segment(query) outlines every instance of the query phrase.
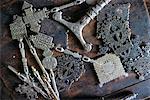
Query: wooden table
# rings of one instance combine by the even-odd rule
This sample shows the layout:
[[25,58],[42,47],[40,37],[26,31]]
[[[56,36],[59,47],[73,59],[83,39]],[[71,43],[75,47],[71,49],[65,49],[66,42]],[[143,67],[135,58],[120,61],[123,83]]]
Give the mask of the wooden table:
[[[129,73],[129,77],[127,78],[121,77],[110,82],[106,84],[101,88],[98,87],[98,81],[96,77],[96,75],[93,68],[91,64],[86,65],[86,71],[84,75],[78,81],[74,83],[69,91],[64,91],[66,92],[61,93],[61,98],[65,100],[67,99],[70,100],[79,100],[83,99],[86,100],[101,99],[102,97],[106,99],[115,99],[125,95],[126,94],[133,92],[133,93],[137,93],[139,94],[137,98],[140,99],[147,98],[150,94],[150,76],[149,76],[144,80],[142,81],[137,79],[135,74],[133,73]],[[0,62],[0,77],[1,81],[0,84],[1,88],[1,92],[0,94],[1,100],[26,100],[25,96],[19,94],[15,92],[15,88],[21,81],[10,71],[5,67],[8,65],[14,66],[17,70],[22,71],[21,55],[20,54],[17,41],[12,40],[11,37],[9,28],[8,24],[12,23],[12,16],[15,14],[22,14],[21,10],[22,2],[18,2],[17,0],[4,0],[4,1],[0,3],[1,13],[1,20],[0,43],[0,55],[1,53]],[[150,34],[150,32],[148,29],[148,22],[149,16],[145,1],[141,0],[112,0],[112,3],[125,3],[130,2],[131,4],[130,19],[130,27],[132,31],[132,34],[136,34],[140,35],[143,39],[144,41],[148,41],[150,38],[148,38]],[[95,34],[96,20],[94,20],[84,28],[83,35],[87,42],[90,42],[94,44],[94,47],[90,53],[86,53],[86,52],[82,50],[81,46],[78,41],[71,32],[67,34],[70,36],[69,37],[69,41],[68,44],[71,50],[77,51],[92,58],[98,57],[97,50],[98,52],[98,46],[101,41],[100,41],[95,38]],[[33,4],[36,8],[40,8],[45,6],[49,8],[53,7],[54,6],[63,4],[68,2],[70,0],[31,0],[33,1],[27,0],[28,1]],[[79,19],[84,13],[87,6],[83,8],[86,8],[84,9],[80,9],[84,6],[80,6],[78,7],[74,7],[75,10],[74,10],[70,8],[65,12],[76,12],[76,10],[80,10],[77,17],[72,19],[74,20]],[[37,66],[34,57],[30,54],[29,49],[26,49],[27,53],[26,55],[29,62],[28,63],[30,67],[32,65]],[[42,51],[38,49],[38,53],[40,57],[41,59],[42,57]],[[150,1],[146,0],[147,5],[148,3],[148,8],[150,8]],[[95,0],[93,0],[93,5],[95,2]],[[66,13],[70,16],[72,14]],[[40,96],[39,100],[43,98],[41,97]],[[24,46],[27,48],[27,45]]]

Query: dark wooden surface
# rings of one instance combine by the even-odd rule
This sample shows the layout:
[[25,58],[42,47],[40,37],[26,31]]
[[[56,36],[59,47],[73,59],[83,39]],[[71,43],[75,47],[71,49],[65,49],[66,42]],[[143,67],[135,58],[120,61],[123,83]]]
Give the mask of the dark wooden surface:
[[[110,82],[106,84],[101,88],[98,87],[98,81],[95,74],[93,67],[90,63],[86,67],[86,71],[84,75],[79,79],[79,81],[74,83],[69,91],[64,91],[66,92],[61,93],[61,98],[65,100],[68,99],[78,100],[82,99],[86,100],[101,99],[102,96],[106,99],[116,99],[124,95],[132,92],[137,93],[139,94],[138,99],[142,99],[147,97],[150,96],[150,76],[145,79],[146,80],[141,81],[137,79],[136,78],[134,73],[129,73],[129,77],[127,78],[121,77]],[[18,46],[18,42],[11,39],[10,31],[8,26],[12,21],[12,16],[15,14],[21,14],[21,10],[22,2],[18,2],[17,0],[2,0],[4,1],[0,3],[1,13],[1,20],[0,43],[0,55],[1,53],[0,62],[0,76],[1,82],[0,84],[1,88],[1,92],[0,94],[1,100],[26,100],[24,96],[19,94],[14,91],[15,87],[21,82],[13,73],[6,68],[7,65],[10,65],[16,68],[17,70],[22,71],[22,67],[21,58]],[[146,7],[146,4],[142,1],[144,0],[112,0],[112,3],[125,3],[130,2],[131,4],[130,21],[130,25],[132,32],[132,34],[139,34],[143,39],[143,40],[147,41],[149,40],[148,36],[149,32],[148,33],[149,16],[148,11]],[[84,29],[83,33],[85,40],[94,44],[93,49],[90,53],[86,53],[86,52],[82,50],[81,46],[78,41],[71,32],[67,34],[69,34],[69,42],[68,44],[71,50],[77,51],[92,58],[98,57],[99,56],[97,52],[98,50],[98,46],[101,42],[95,38],[95,34],[96,20],[93,20]],[[63,4],[68,2],[69,0],[31,0],[33,1],[27,0],[31,2],[36,8],[40,8],[45,6],[49,8],[53,7],[54,6]],[[65,14],[71,15],[69,11],[73,12],[75,14],[76,18],[71,18],[74,20],[78,19],[83,16],[86,10],[85,10],[88,6],[85,5],[77,7],[67,9]],[[26,55],[28,60],[28,64],[29,66],[33,65],[38,68],[34,58],[30,53],[27,47],[27,45],[25,45],[27,53]],[[42,59],[42,51],[38,49],[38,53],[41,59]],[[150,0],[146,0],[147,5],[149,5],[150,4]],[[97,0],[93,0],[93,5],[94,3]],[[59,53],[55,52],[56,56]],[[38,98],[40,99],[38,100],[42,99],[44,98]],[[76,12],[78,11],[79,13]]]

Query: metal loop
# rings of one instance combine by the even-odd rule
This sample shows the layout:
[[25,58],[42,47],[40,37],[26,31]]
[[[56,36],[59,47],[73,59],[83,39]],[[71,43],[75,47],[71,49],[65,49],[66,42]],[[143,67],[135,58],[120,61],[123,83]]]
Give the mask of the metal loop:
[[90,62],[92,60],[88,57],[85,56],[81,59],[86,62]]
[[64,52],[64,48],[60,47],[56,47],[55,50],[59,52]]

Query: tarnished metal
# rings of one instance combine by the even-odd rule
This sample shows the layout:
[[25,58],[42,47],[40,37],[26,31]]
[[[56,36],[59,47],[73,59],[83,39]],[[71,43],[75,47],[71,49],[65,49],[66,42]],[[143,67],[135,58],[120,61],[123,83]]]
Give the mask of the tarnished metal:
[[22,17],[15,15],[14,14],[14,19],[13,23],[9,25],[10,27],[12,39],[17,39],[19,42],[21,38],[22,40],[27,33],[27,30],[25,25],[22,19]]
[[45,8],[44,8],[41,10],[36,11],[36,8],[34,11],[33,6],[34,5],[32,5],[27,2],[25,0],[22,8],[23,11],[24,9],[25,14],[24,12],[23,19],[25,24],[29,26],[27,27],[30,27],[30,30],[34,32],[37,32],[38,33],[40,29],[41,25],[38,23],[41,23],[41,20],[45,19],[43,18],[48,18],[47,11],[49,11]]
[[[30,98],[27,99],[36,99],[37,97],[37,93],[39,93],[45,98],[47,98],[47,94],[40,88],[37,86],[37,82],[36,84],[32,79],[31,81],[27,79],[24,75],[16,71],[16,69],[12,68],[14,67],[8,66],[9,69],[15,74],[16,74],[21,81],[25,82],[24,85],[19,85],[19,86],[16,90],[22,94],[26,93],[25,94]],[[33,91],[34,88],[35,91]],[[29,94],[32,93],[34,94]],[[31,80],[31,77],[30,78]]]
[[[125,5],[120,5],[119,7],[114,6],[110,6],[110,9],[113,9],[109,12],[107,12],[105,18],[102,19],[99,15],[97,19],[98,20],[97,27],[97,36],[98,38],[102,38],[105,44],[111,48],[115,53],[116,54],[120,56],[122,56],[124,52],[130,48],[131,47],[130,36],[131,34],[129,26],[129,12],[130,4],[123,4]],[[108,47],[103,47],[105,48],[101,50],[107,50],[105,51],[106,53],[108,49],[105,49]]]
[[48,49],[49,50],[45,50],[43,54],[45,57],[42,61],[44,67],[50,71],[50,77],[52,81],[52,84],[58,99],[59,99],[59,94],[56,83],[55,79],[55,75],[54,74],[53,69],[55,69],[57,65],[57,59],[51,55],[53,55],[53,52]]
[[25,56],[25,51],[24,47],[23,38],[26,37],[24,36],[28,34],[27,33],[26,27],[22,19],[22,17],[16,15],[15,17],[14,15],[14,20],[12,24],[9,25],[10,27],[12,38],[13,39],[17,39],[19,42],[19,47],[22,59],[23,66],[24,68],[24,72],[26,75],[26,76],[28,79],[29,81],[29,72],[27,62],[27,58]]
[[35,92],[34,89],[32,87],[25,83],[23,85],[19,84],[19,86],[15,89],[17,93],[18,92],[21,94],[26,94],[28,100],[36,100],[38,97],[36,90]]
[[[49,48],[53,48],[54,46],[53,42],[52,44],[53,38],[53,37],[45,35],[45,34],[40,33],[36,34],[38,35],[32,36],[30,38],[33,42],[34,46],[45,51],[44,52],[43,54],[45,57],[43,60],[41,65],[44,67],[46,68],[44,68],[43,69],[47,68],[45,69],[49,69],[50,71],[50,78],[52,79],[52,83],[55,91],[58,97],[56,98],[59,99],[59,92],[58,92],[56,84],[54,75],[53,71],[53,67],[54,69],[57,65],[57,61],[56,58],[52,57],[51,53],[49,49]],[[46,74],[48,77],[46,70],[45,71],[43,70]],[[38,60],[39,64],[41,61]],[[49,85],[47,86],[50,86],[50,82]],[[55,93],[52,94],[55,95]],[[53,91],[52,89],[51,91]]]
[[[41,66],[45,67],[44,70],[45,68],[50,70],[50,77],[52,81],[52,84],[56,93],[58,97],[55,96],[55,98],[59,99],[59,92],[58,92],[56,84],[54,75],[53,71],[53,67],[54,69],[57,65],[57,61],[56,58],[52,57],[51,53],[52,53],[49,49],[54,47],[54,44],[52,43],[53,41],[53,37],[45,35],[45,34],[40,33],[36,34],[38,35],[32,36],[30,38],[33,42],[34,46],[45,51],[44,52],[43,54],[45,57],[42,62],[43,65]],[[48,74],[46,71],[44,72],[47,74]],[[47,86],[50,86],[50,82],[49,85]],[[55,93],[52,94],[55,95]],[[38,62],[40,62],[39,60]],[[52,89],[51,91],[53,91]]]
[[58,62],[58,64],[56,68],[54,70],[55,76],[56,74],[55,78],[56,76],[56,81],[58,88],[59,91],[61,92],[65,90],[67,90],[71,87],[72,83],[73,83],[79,79],[81,75],[85,72],[84,65],[83,61],[82,60],[78,58],[74,58],[73,56],[65,54],[65,55],[60,56],[56,57]]
[[92,44],[90,44],[86,43],[82,35],[83,28],[93,19],[97,16],[100,10],[112,0],[106,0],[102,2],[100,2],[87,13],[88,14],[84,16],[83,19],[80,20],[75,23],[72,23],[67,21],[62,18],[62,12],[60,11],[53,14],[53,19],[61,23],[69,28],[75,35],[79,40],[83,47],[86,51],[90,51],[92,48]]
[[63,9],[77,5],[78,5],[86,1],[87,0],[76,0],[72,2],[58,7],[55,7],[50,10],[50,12],[57,12]]
[[81,56],[80,54],[76,52],[72,52],[72,51],[68,49],[64,49],[64,48],[58,46],[58,47],[55,48],[56,51],[61,52],[65,54],[70,55],[76,58],[82,58],[82,54]]
[[[93,71],[89,70],[87,66],[87,73],[81,78],[86,81],[80,81],[78,84],[77,82],[73,88],[72,86],[71,92],[64,92],[61,98],[66,97],[76,97],[81,96],[86,97],[87,94],[100,96],[109,94],[128,86],[133,82],[134,85],[136,82],[141,82],[138,80],[134,79],[134,75],[131,74],[129,82],[128,78],[123,80],[122,78],[112,82],[113,83],[108,84],[109,86],[108,88],[107,86],[103,88],[102,92],[101,89],[95,88],[97,86],[93,86],[95,80],[93,80]],[[132,65],[131,67],[127,67],[127,70],[133,70],[142,77],[145,72],[147,73],[147,66],[143,60],[144,59],[146,59],[146,63],[148,60],[149,50],[147,50],[147,44],[145,47],[145,43],[143,46],[144,41],[142,41],[142,46],[141,44],[135,45],[132,40],[132,45],[130,49],[124,52],[120,55],[122,60],[123,64],[126,64],[123,62],[130,62],[131,59],[131,61],[130,65]],[[147,18],[143,4],[143,1],[139,0],[124,0],[126,1],[118,0],[113,0],[112,3],[117,3],[121,4],[124,3],[131,2],[131,7],[130,26],[132,29],[132,34],[141,34],[140,38],[146,36],[147,28],[146,26],[148,22]],[[14,45],[10,45],[12,42],[10,44],[10,39],[7,31],[5,32],[0,32],[4,35],[2,35],[1,49],[3,53],[2,56],[3,54],[4,61],[2,58],[2,66],[9,63],[18,64],[17,59],[13,59],[18,56],[17,50],[11,49],[9,48],[13,48],[16,46]],[[7,12],[2,19],[2,25],[4,20],[4,22],[6,26],[12,13],[16,13],[16,11],[14,11],[19,8],[17,3],[15,6],[13,5],[9,7],[9,9],[4,10],[4,13]],[[90,41],[97,45],[97,43],[93,42],[93,41],[97,40],[92,39],[90,33],[94,33],[95,31],[94,32],[93,22],[96,23],[94,22],[96,21],[92,21],[92,26],[91,24],[85,28],[84,33],[87,33],[86,36],[88,39]],[[57,32],[59,27],[55,26],[57,28],[50,28],[48,27],[51,32],[54,31],[57,33],[56,37],[58,37],[56,41],[60,43],[66,40],[61,40],[61,36],[65,37],[64,32]],[[16,80],[13,81],[12,84],[9,84],[9,76],[8,78],[6,77],[10,74],[0,73],[3,75],[0,75],[3,81],[4,80],[5,87],[9,88]],[[47,2],[46,0],[42,1],[43,0],[31,0],[33,1],[28,0],[30,3],[31,1],[34,6],[40,5],[37,7],[43,7],[43,3]],[[108,52],[112,52],[112,48],[109,47],[108,44],[101,44],[106,48],[100,48],[102,52],[99,53],[101,54],[105,54]],[[96,48],[95,44],[93,47],[94,52],[88,53],[85,55],[93,57],[98,56],[96,53],[97,53]],[[84,51],[83,52],[77,49],[72,49],[77,47],[75,46],[77,45],[72,45],[74,41],[70,40],[72,41],[69,41],[69,45],[71,45],[71,50],[79,51],[81,53],[85,54]],[[65,49],[65,54],[75,55],[73,56],[77,58],[80,57],[77,52],[77,54],[76,54]],[[50,0],[50,2],[54,2],[58,4],[55,4],[58,5],[69,1],[64,1]],[[78,8],[82,9],[79,13],[81,12],[84,10],[81,8],[88,5],[84,4],[82,5],[77,7],[78,10]],[[130,87],[128,88],[122,89],[125,90],[136,90],[133,84],[132,89]],[[82,88],[79,87],[85,84],[88,84],[88,88],[83,86]],[[51,3],[46,3],[46,5],[50,5],[54,6],[56,5]],[[68,10],[76,10],[76,7],[72,7],[74,8],[69,8]],[[11,97],[15,98],[15,91],[11,96]],[[140,65],[138,62],[144,62],[142,63],[146,66]],[[112,9],[107,11],[103,10],[102,13],[111,11]],[[77,91],[76,93],[76,89],[77,87],[79,91],[83,91],[81,93]],[[12,59],[12,55],[13,51],[16,55],[15,56],[14,54]],[[33,59],[30,59],[29,64],[31,64],[31,63]],[[141,83],[139,86],[139,83],[137,87],[141,87]],[[70,13],[71,12],[66,12],[68,13],[63,15],[66,15]],[[134,63],[137,66],[139,67],[134,67]],[[53,24],[48,25],[53,27]],[[25,24],[29,27],[31,26],[27,24]],[[68,39],[72,39],[74,37],[70,36],[72,37]],[[92,91],[85,91],[89,89]],[[103,8],[107,10],[107,7]],[[22,47],[21,43],[19,47]],[[5,54],[5,51],[9,53]],[[122,81],[124,85],[122,87]],[[45,31],[49,34],[50,32]],[[141,93],[144,95],[145,92]],[[5,29],[7,27],[4,27],[4,31]],[[91,59],[89,61],[93,62]],[[67,8],[64,12],[67,11]],[[81,15],[79,14],[78,15],[77,17]],[[56,30],[51,30],[51,29],[55,29]],[[88,80],[87,80],[87,76],[88,76]],[[93,84],[89,84],[90,82]],[[17,8],[14,9],[13,7]],[[99,17],[103,18],[102,16]],[[30,58],[30,55],[28,55],[29,57]],[[36,65],[35,63],[32,64]],[[144,68],[140,67],[143,66]],[[20,10],[16,10],[18,11],[20,11]],[[91,0],[94,1],[96,0]],[[10,54],[11,51],[11,56]]]
[[30,36],[30,40],[31,39],[33,43],[36,48],[44,50],[49,49],[54,47],[53,38],[53,37],[40,33],[36,34],[38,35],[34,35]]
[[[111,5],[107,8],[105,9],[106,13],[105,12],[105,17],[98,16],[97,21],[98,19],[97,28],[97,36],[98,38],[102,38],[104,43],[103,45],[100,45],[100,49],[99,50],[100,54],[104,54],[108,52],[110,52],[110,50],[113,50],[114,53],[120,57],[125,69],[128,71],[133,71],[140,77],[138,78],[144,79],[144,78],[149,72],[149,59],[146,55],[148,55],[149,55],[148,50],[147,51],[143,51],[141,47],[141,42],[142,44],[141,38],[137,35],[132,35],[132,38],[130,38],[131,36],[131,34],[129,26],[129,12],[130,4],[124,4],[122,5]],[[148,46],[146,46],[144,47],[148,49]],[[148,53],[145,55],[143,52]],[[111,8],[111,12],[110,10]]]
[[95,70],[98,77],[99,82],[100,82],[99,86],[102,87],[103,85],[104,84],[111,81],[112,80],[113,80],[119,77],[124,75],[125,76],[127,77],[128,75],[125,71],[121,62],[120,58],[114,54],[108,54],[104,55],[105,56],[99,58],[95,60],[91,59],[87,57],[83,57],[83,61],[93,63],[94,67]]
[[128,56],[127,56],[124,58],[123,59],[124,66],[127,71],[133,71],[138,75],[139,79],[143,79],[142,80],[147,76],[150,74],[150,57],[149,53],[150,49],[149,42],[144,44],[142,47],[142,42],[139,38],[139,36],[137,36],[133,39],[132,40],[133,46],[128,50],[129,52],[128,51]]
[[45,66],[46,69],[52,69],[56,68],[57,64],[57,59],[55,57],[51,57],[53,56],[49,53],[53,52],[48,50],[50,52],[46,52],[50,54],[45,54],[46,51],[44,51],[43,55],[46,57],[42,60],[43,66]]
[[46,83],[45,84],[41,77],[38,71],[33,67],[32,66],[33,73],[37,79],[38,79],[40,83],[43,87],[44,89],[47,93],[49,97],[49,99],[58,100],[56,94],[55,96],[55,92],[53,90],[49,90]]
[[[41,69],[45,78],[49,81],[48,82],[51,82],[50,78],[47,72],[40,59],[38,55],[37,54],[36,50],[31,43],[31,40],[26,37],[25,38],[25,39],[30,49],[30,51],[35,58]],[[49,83],[49,84],[50,84],[51,83]]]
[[[31,42],[32,41],[27,38],[27,37],[25,38],[27,43],[29,47],[31,52],[35,58],[41,69],[43,73],[43,76],[45,77],[42,77],[44,82],[46,83],[48,88],[49,88],[50,92],[52,92],[51,96],[55,99],[58,100],[60,99],[54,95],[56,94],[53,92],[52,93],[53,89],[50,83],[51,83],[51,80],[49,75],[42,63],[37,54],[36,49],[32,46]],[[45,49],[43,50],[48,49],[47,45],[45,48],[45,45],[43,49]],[[42,45],[42,47],[43,47],[43,46]]]

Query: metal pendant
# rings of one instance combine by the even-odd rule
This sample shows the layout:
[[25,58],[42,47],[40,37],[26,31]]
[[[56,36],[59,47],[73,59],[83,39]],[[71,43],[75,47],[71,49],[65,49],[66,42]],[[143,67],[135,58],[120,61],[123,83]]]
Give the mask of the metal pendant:
[[59,91],[61,92],[65,90],[67,90],[71,87],[72,83],[73,83],[78,80],[85,71],[84,66],[84,64],[82,60],[78,58],[74,58],[73,56],[69,55],[65,55],[67,54],[60,56],[56,57],[57,61],[58,61],[58,65],[57,66],[54,70],[55,76],[56,74],[55,78],[56,76],[56,81],[58,88]]
[[47,69],[49,70],[52,69],[56,68],[57,64],[57,60],[54,56],[53,58],[53,52],[51,50],[47,49],[48,50],[44,50],[43,54],[44,58],[42,61],[43,66]]
[[[123,53],[128,49],[131,47],[130,36],[131,34],[129,26],[129,21],[128,23],[129,17],[129,10],[130,4],[124,4],[123,6],[122,4],[120,8],[120,6],[116,8],[117,7],[111,6],[109,7],[110,11],[108,11],[106,10],[105,16],[102,16],[102,18],[100,14],[97,18],[97,38],[102,38],[104,43],[108,46],[113,50],[115,54],[120,56]],[[106,50],[105,52],[107,52],[107,51],[106,47],[102,49],[105,50]]]
[[54,46],[53,41],[53,37],[45,35],[46,34],[39,33],[36,35],[32,35],[30,38],[32,41],[35,47],[39,49],[45,50],[49,48],[53,48]]
[[55,57],[45,57],[42,62],[44,67],[47,69],[52,69],[56,68],[57,64],[57,61]]
[[119,77],[124,75],[127,76],[128,76],[127,72],[126,74],[125,71],[119,57],[114,54],[106,54],[105,56],[101,57],[94,61],[97,63],[93,63],[95,71],[96,71],[100,84],[100,87],[104,86],[102,85],[113,80]]

